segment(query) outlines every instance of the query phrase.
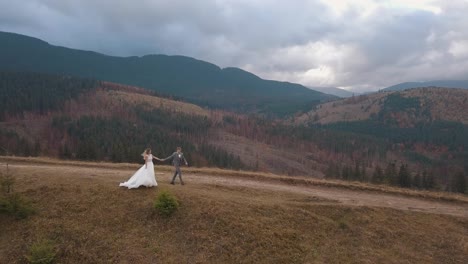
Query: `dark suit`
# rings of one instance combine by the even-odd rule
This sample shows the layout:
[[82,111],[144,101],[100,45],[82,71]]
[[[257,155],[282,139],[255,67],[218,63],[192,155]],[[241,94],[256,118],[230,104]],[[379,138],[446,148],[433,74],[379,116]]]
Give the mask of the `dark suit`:
[[184,183],[182,179],[182,174],[180,168],[181,167],[183,161],[186,165],[187,163],[187,162],[182,152],[178,153],[179,152],[174,152],[172,155],[162,160],[162,161],[166,161],[167,160],[172,159],[172,164],[173,164],[175,168],[175,172],[173,178],[171,182],[171,184],[173,184],[178,174],[182,185]]

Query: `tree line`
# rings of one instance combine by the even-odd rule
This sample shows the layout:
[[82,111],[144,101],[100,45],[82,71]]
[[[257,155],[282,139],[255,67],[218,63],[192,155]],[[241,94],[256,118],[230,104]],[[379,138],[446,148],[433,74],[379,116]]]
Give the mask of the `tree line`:
[[43,114],[48,111],[60,109],[65,101],[76,97],[82,93],[96,88],[100,83],[95,80],[53,75],[33,73],[13,72],[0,72],[0,121],[5,119],[7,115],[21,115],[25,111],[31,111]]
[[389,162],[384,169],[380,165],[376,165],[372,171],[370,171],[364,166],[357,161],[354,166],[344,165],[339,165],[334,163],[330,163],[325,172],[325,177],[329,179],[337,179],[349,181],[353,181],[368,182],[376,184],[382,184],[405,188],[432,190],[439,190],[462,193],[468,193],[467,186],[466,172],[460,171],[453,173],[448,177],[449,181],[444,189],[438,182],[437,177],[434,176],[434,172],[424,170],[421,172],[411,173],[407,164],[402,164],[398,166],[396,162]]
[[206,139],[206,133],[210,128],[211,124],[206,118],[161,110],[145,111],[140,109],[138,115],[142,118],[136,122],[132,122],[115,117],[109,118],[85,116],[75,120],[65,116],[54,118],[51,124],[55,134],[62,140],[58,154],[60,158],[67,159],[94,160],[108,160],[114,162],[142,162],[141,154],[144,149],[150,146],[153,150],[153,155],[163,158],[172,153],[178,145],[182,147],[186,157],[193,166],[212,166],[233,169],[245,169],[249,168],[240,161],[240,157],[230,154],[223,150],[210,145]]

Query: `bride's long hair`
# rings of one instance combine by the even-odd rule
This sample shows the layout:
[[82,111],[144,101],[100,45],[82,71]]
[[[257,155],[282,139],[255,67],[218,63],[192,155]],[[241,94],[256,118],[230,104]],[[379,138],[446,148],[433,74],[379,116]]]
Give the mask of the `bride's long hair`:
[[144,158],[144,156],[149,154],[151,152],[151,148],[146,148],[142,154],[140,155],[143,156]]

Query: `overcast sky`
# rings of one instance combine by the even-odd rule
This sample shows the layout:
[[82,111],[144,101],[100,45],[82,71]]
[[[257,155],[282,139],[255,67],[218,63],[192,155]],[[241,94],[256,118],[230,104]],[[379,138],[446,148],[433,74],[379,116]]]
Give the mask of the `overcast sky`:
[[101,52],[106,54],[123,56],[153,54],[186,55],[214,63],[222,67],[235,66],[252,72],[263,78],[296,82],[308,86],[329,86],[340,87],[357,91],[374,90],[401,82],[441,79],[468,79],[468,0],[294,0],[286,1],[264,0],[167,0],[0,0],[0,31],[10,31],[40,38],[52,44]]

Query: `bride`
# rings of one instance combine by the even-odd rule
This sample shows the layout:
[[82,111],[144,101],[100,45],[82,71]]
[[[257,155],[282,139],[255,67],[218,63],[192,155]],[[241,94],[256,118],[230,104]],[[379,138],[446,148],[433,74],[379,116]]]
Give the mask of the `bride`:
[[142,186],[150,187],[157,186],[157,181],[156,183],[153,161],[153,159],[159,159],[154,157],[151,153],[151,149],[147,148],[142,154],[145,161],[145,164],[127,181],[123,183],[120,183],[119,187],[128,187],[128,189],[135,188]]

